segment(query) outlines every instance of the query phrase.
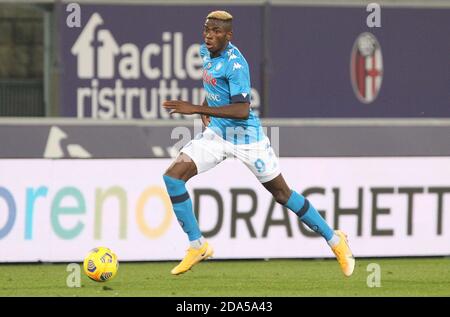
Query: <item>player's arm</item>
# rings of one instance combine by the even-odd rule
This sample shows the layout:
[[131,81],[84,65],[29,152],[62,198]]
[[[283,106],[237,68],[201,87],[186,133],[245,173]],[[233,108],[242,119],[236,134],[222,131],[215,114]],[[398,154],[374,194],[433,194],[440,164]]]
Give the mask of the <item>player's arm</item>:
[[223,118],[238,119],[247,119],[249,115],[250,104],[247,102],[242,102],[230,104],[218,107],[211,107],[203,105],[194,105],[184,101],[172,100],[164,102],[163,107],[170,110],[170,114],[176,113],[187,114],[198,114],[210,116]]
[[249,115],[250,104],[246,102],[240,103],[235,103],[218,107],[201,106],[197,113],[210,116],[216,117],[236,119],[247,119]]
[[[201,118],[204,126],[207,127],[209,124],[211,119],[210,118],[208,115],[201,114]],[[206,99],[206,97],[203,102],[202,106],[207,107],[208,107],[208,103]]]

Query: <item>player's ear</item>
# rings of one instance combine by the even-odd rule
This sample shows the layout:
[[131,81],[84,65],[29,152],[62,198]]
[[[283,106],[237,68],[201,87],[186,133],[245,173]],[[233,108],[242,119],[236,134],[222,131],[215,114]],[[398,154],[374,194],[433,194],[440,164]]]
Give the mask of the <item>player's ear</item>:
[[233,36],[233,32],[232,31],[228,31],[226,35],[226,39],[229,41],[231,41]]

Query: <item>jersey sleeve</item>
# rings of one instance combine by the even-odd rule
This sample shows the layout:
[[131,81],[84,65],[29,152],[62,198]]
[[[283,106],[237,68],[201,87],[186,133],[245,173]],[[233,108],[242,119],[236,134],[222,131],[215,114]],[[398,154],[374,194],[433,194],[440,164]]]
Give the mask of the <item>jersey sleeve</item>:
[[228,66],[227,72],[226,76],[229,83],[230,94],[232,103],[250,102],[250,92],[251,92],[249,71],[248,64],[243,59],[237,59],[231,62]]

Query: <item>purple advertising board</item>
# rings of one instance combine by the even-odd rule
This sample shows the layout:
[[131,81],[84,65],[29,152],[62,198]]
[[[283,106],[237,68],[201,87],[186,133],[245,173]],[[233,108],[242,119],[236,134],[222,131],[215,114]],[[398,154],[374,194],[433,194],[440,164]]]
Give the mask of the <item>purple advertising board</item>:
[[[60,45],[63,67],[61,79],[62,86],[61,99],[61,115],[82,118],[113,119],[125,119],[140,118],[145,119],[170,118],[168,112],[160,106],[164,100],[180,99],[201,105],[205,95],[202,86],[202,61],[199,54],[199,47],[202,42],[202,30],[206,15],[211,11],[220,8],[212,6],[156,6],[134,5],[81,5],[81,27],[69,27],[66,23],[66,18],[69,14],[62,5],[60,13]],[[235,17],[233,43],[239,48],[249,62],[252,85],[252,106],[258,113],[261,100],[260,66],[262,60],[261,25],[262,11],[260,7],[242,6],[226,7]],[[177,113],[173,118],[182,118]]]
[[357,8],[329,7],[286,7],[271,7],[270,93],[268,117],[400,117],[450,117],[450,74],[449,63],[450,41],[446,40],[450,24],[450,9],[435,9],[381,8],[381,27],[368,27],[365,20],[369,14],[364,7]]
[[82,26],[71,28],[66,25],[67,12],[62,9],[60,15],[61,53],[63,69],[61,79],[61,115],[82,118],[115,119],[141,118],[146,119],[171,118],[161,105],[166,99],[181,99],[200,104],[204,97],[199,46],[202,42],[202,25],[208,12],[218,9],[230,10],[234,17],[234,43],[242,51],[250,66],[252,85],[252,107],[265,117],[292,118],[367,118],[390,117],[421,118],[450,117],[450,72],[448,58],[450,47],[446,32],[450,27],[450,9],[381,7],[380,27],[367,27],[366,20],[369,13],[365,7],[263,6],[231,6],[221,7],[201,6],[81,5]]

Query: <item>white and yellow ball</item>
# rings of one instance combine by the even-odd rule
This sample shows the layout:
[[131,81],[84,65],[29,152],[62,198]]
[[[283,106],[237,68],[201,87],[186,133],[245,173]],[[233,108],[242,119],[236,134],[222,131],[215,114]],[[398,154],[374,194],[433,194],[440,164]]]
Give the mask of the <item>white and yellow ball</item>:
[[84,260],[84,271],[87,276],[93,280],[99,282],[104,282],[113,279],[116,275],[118,270],[119,264],[116,254],[108,248],[104,247],[98,247],[91,250],[87,255]]

